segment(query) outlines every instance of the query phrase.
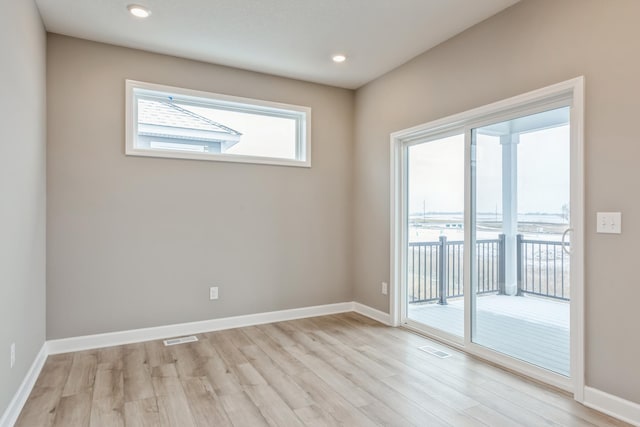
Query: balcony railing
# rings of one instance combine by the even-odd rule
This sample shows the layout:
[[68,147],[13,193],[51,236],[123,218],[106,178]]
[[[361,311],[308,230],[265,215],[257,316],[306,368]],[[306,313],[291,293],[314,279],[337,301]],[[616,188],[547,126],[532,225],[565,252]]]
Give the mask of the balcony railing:
[[[462,297],[464,293],[463,286],[463,241],[448,241],[445,236],[441,236],[437,242],[409,242],[408,263],[408,296],[411,303],[436,301],[441,304],[446,304],[447,298]],[[569,277],[569,257],[563,250],[562,242],[524,239],[522,235],[517,235],[517,295],[530,294],[564,300],[570,300]],[[476,260],[477,294],[487,294],[492,293],[505,294],[505,247],[504,234],[497,239],[476,240]]]
[[517,235],[518,257],[518,294],[521,295],[525,293],[570,301],[570,293],[569,278],[570,270],[569,255],[563,250],[561,242],[540,240],[532,240],[524,239],[522,235]]

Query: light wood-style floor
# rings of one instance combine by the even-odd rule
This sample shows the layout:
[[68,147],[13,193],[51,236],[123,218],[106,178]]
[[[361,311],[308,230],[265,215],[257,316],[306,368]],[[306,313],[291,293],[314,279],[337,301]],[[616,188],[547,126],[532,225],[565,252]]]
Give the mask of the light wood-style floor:
[[[367,318],[350,313],[257,326],[198,335],[199,342],[166,347],[158,341],[60,355],[50,356],[18,421],[17,426],[250,426],[322,426],[329,425],[362,426],[620,426],[626,424],[584,407],[563,394],[528,381],[402,329],[386,327]],[[452,354],[450,358],[440,359],[417,348],[428,344]]]

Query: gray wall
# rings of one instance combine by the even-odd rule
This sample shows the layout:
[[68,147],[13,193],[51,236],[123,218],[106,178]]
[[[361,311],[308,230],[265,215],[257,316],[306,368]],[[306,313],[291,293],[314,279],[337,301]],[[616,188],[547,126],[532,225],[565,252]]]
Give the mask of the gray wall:
[[[52,339],[347,301],[352,300],[350,280],[350,167],[352,155],[354,91],[351,91],[49,34],[48,39],[48,147],[47,338]],[[207,91],[312,107],[312,168],[303,168],[124,156],[125,78]],[[208,287],[214,285],[220,286],[220,300],[208,301]]]
[[[358,90],[356,96],[356,133],[354,153],[354,260],[355,300],[387,312],[389,308],[388,298],[380,294],[380,282],[389,279],[389,133],[581,75],[586,77],[586,343],[587,385],[640,403],[640,342],[637,337],[637,327],[640,323],[640,289],[637,271],[640,204],[635,187],[640,180],[638,132],[640,57],[638,53],[640,2],[633,0],[525,0],[465,32]],[[618,236],[596,234],[595,212],[610,210],[623,212],[623,234]]]
[[[45,209],[46,205],[45,160],[45,32],[33,1],[0,0],[0,145],[0,415],[1,417],[45,341]],[[16,342],[16,365],[10,370],[10,344]]]

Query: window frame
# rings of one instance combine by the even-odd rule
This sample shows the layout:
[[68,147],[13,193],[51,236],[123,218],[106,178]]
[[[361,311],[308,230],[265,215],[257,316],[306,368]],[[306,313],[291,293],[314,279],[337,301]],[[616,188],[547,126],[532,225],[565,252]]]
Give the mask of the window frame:
[[[214,161],[300,167],[311,167],[311,108],[302,106],[228,95],[132,80],[126,79],[125,83],[126,101],[126,124],[125,155],[130,156],[137,156],[165,158]],[[296,124],[296,159],[225,153],[205,153],[173,150],[140,148],[135,145],[138,136],[137,103],[138,95],[145,98],[153,97],[172,96],[183,104],[192,104],[198,106],[208,106],[225,110],[252,113],[264,116],[279,117],[294,119]]]

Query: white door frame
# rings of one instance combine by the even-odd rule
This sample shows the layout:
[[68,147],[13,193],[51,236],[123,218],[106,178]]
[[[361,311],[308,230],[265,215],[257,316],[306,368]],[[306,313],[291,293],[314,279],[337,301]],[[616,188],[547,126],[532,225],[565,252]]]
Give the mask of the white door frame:
[[[584,398],[584,162],[584,76],[576,78],[438,120],[393,133],[390,138],[391,146],[390,212],[391,216],[390,239],[391,252],[390,261],[391,272],[390,283],[390,317],[392,326],[416,327],[406,317],[406,273],[405,269],[407,233],[406,215],[407,211],[407,175],[406,166],[408,146],[417,141],[423,141],[454,133],[465,133],[465,247],[469,247],[470,241],[471,220],[470,216],[471,196],[470,157],[471,129],[498,120],[507,120],[511,117],[570,104],[570,187],[571,225],[573,229],[570,260],[571,270],[570,332],[571,336],[571,379],[488,349],[470,341],[471,310],[465,308],[465,340],[421,328],[420,332],[445,342],[473,355],[496,362],[507,368],[573,393],[575,400],[582,402]],[[470,251],[465,250],[464,277],[465,306],[470,308]]]

